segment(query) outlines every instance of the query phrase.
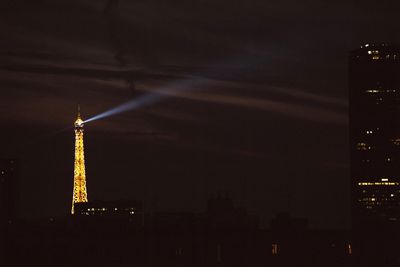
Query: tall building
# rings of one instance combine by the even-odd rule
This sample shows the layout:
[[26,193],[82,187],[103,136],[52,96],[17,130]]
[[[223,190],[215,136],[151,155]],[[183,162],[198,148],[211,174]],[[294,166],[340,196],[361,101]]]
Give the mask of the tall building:
[[84,144],[83,140],[84,136],[84,123],[80,115],[80,110],[78,106],[78,115],[74,125],[75,127],[75,150],[74,173],[74,177],[73,194],[71,214],[74,214],[74,205],[77,203],[88,202],[86,183],[85,163],[84,156]]
[[18,216],[20,191],[20,171],[18,161],[14,159],[0,159],[0,266],[9,266],[13,253],[12,246],[15,235],[15,228],[17,224],[14,223]]
[[400,46],[381,44],[365,44],[358,49],[350,53],[349,66],[350,132],[351,174],[353,225],[361,226],[371,224],[379,224],[400,221]]
[[9,223],[13,221],[17,217],[18,213],[19,199],[19,165],[17,160],[13,159],[0,159],[0,216],[1,220],[0,223]]

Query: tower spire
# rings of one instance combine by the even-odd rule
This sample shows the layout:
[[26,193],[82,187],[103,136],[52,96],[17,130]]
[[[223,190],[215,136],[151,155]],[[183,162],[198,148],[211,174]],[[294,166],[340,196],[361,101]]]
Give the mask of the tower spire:
[[77,119],[81,119],[80,106],[80,104],[78,104],[77,109]]
[[74,181],[73,194],[71,214],[74,214],[74,205],[77,203],[88,202],[86,186],[86,174],[85,170],[84,149],[83,137],[84,135],[84,127],[83,129],[84,124],[80,114],[80,107],[78,104],[78,114],[77,118],[75,122],[75,150],[74,173]]

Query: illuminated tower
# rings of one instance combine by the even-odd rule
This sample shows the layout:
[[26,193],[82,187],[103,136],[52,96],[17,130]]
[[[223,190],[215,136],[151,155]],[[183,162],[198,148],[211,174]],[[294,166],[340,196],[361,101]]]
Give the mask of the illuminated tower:
[[77,203],[88,202],[86,186],[85,162],[84,159],[84,146],[83,141],[84,131],[83,127],[84,125],[80,115],[80,109],[78,105],[78,115],[74,125],[75,127],[75,150],[74,173],[74,181],[73,194],[71,214],[74,214],[74,204]]

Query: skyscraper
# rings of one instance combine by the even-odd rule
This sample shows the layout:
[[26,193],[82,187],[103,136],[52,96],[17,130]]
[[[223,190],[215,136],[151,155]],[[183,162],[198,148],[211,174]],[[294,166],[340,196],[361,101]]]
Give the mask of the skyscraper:
[[80,115],[80,110],[78,106],[78,115],[74,125],[75,127],[75,150],[74,173],[74,179],[73,194],[71,214],[74,214],[74,204],[77,203],[88,202],[86,183],[85,163],[84,156],[84,145],[83,141],[84,133],[84,123]]
[[358,49],[350,53],[349,68],[350,130],[351,176],[353,225],[362,226],[362,225],[387,223],[393,221],[400,221],[400,46],[381,44],[365,44]]
[[17,160],[13,159],[0,159],[0,216],[1,220],[0,223],[9,223],[13,221],[17,217],[19,202],[19,168]]
[[12,253],[12,249],[13,239],[15,235],[15,223],[14,223],[18,216],[20,191],[20,171],[18,161],[14,159],[0,159],[0,266],[8,266]]

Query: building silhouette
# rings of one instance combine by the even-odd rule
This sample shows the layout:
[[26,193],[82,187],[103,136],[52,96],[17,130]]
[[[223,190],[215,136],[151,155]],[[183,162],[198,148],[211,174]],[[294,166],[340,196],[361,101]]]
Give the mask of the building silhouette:
[[12,257],[10,255],[13,250],[12,238],[13,238],[12,230],[16,225],[19,214],[20,184],[20,171],[19,162],[15,159],[0,159],[0,266],[8,266],[4,264]]
[[399,225],[400,221],[400,85],[400,46],[381,43],[382,44],[366,44],[350,53],[349,64],[350,139],[352,206],[352,222],[354,252],[361,266],[397,266],[400,261],[396,250],[400,237]]
[[212,228],[218,229],[229,228],[237,228],[235,229],[244,228],[255,229],[259,227],[259,220],[258,216],[248,214],[247,209],[243,207],[236,207],[230,197],[224,196],[218,193],[216,196],[211,196],[207,201],[207,210],[205,214],[206,221],[208,226]]
[[400,77],[400,46],[381,44],[365,44],[360,48],[350,53],[349,82],[350,121],[351,172],[353,215],[353,221],[356,227],[367,224],[377,224],[400,221],[400,215]]
[[18,214],[19,200],[19,192],[20,188],[19,183],[20,183],[19,178],[20,173],[18,161],[14,159],[0,159],[0,213],[1,223],[6,223],[8,224],[15,220]]
[[[13,230],[14,248],[9,259],[12,265],[4,264],[0,266],[53,266],[55,262],[59,266],[179,266],[252,267],[267,266],[352,266],[353,257],[348,232],[341,230],[318,230],[305,228],[302,221],[292,217],[279,215],[270,229],[260,228],[254,221],[254,217],[243,208],[236,207],[232,199],[219,196],[208,199],[207,209],[201,212],[160,212],[149,214],[144,223],[140,223],[140,201],[96,201],[76,204],[74,216],[50,218],[22,223]],[[133,215],[131,208],[136,209]]]

